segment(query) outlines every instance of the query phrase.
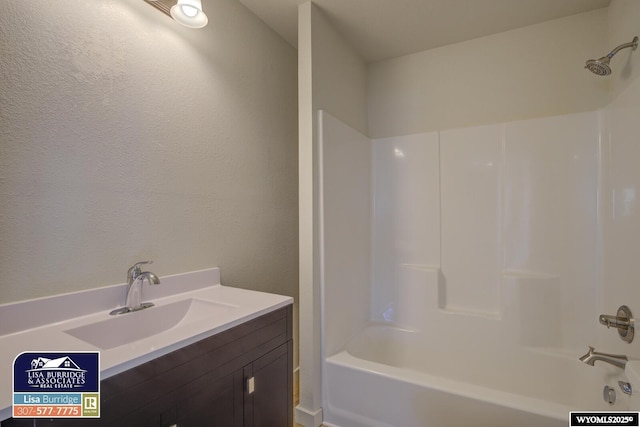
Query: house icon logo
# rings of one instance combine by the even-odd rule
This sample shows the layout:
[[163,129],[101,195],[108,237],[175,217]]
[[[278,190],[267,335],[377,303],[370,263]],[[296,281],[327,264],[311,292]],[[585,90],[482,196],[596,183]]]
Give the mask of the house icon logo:
[[27,379],[27,383],[31,388],[46,389],[53,389],[66,388],[70,389],[81,388],[86,384],[86,374],[87,370],[83,369],[68,355],[64,355],[63,357],[51,358],[40,356],[31,359],[30,365],[31,369],[26,370]]
[[68,356],[58,358],[54,359],[50,359],[42,357],[33,358],[31,362],[31,367],[30,371],[45,370],[58,370],[81,371],[87,372],[82,369]]

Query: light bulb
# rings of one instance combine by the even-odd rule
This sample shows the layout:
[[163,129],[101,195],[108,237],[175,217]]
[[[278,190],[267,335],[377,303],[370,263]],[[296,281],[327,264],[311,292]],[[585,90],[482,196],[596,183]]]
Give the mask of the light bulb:
[[201,28],[207,25],[208,21],[208,17],[202,10],[201,0],[178,0],[177,4],[171,7],[170,13],[174,20],[185,26],[192,28]]
[[187,16],[191,18],[195,17],[199,12],[200,11],[196,8],[190,5],[182,5],[181,8],[183,13]]

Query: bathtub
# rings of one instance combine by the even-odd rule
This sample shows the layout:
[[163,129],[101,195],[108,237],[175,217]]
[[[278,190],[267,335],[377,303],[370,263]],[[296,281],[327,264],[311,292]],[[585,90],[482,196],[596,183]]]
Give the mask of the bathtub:
[[560,350],[515,346],[511,349],[499,351],[489,346],[468,347],[464,342],[451,340],[444,346],[442,334],[431,336],[427,334],[385,325],[374,324],[365,328],[341,350],[324,360],[324,386],[323,405],[325,424],[344,427],[483,427],[567,427],[570,411],[621,411],[629,409],[629,398],[618,390],[616,403],[612,406],[603,401],[602,392],[604,385],[616,386],[619,379],[626,380],[622,370],[607,365],[591,367],[579,362],[577,358],[580,354],[567,353]]

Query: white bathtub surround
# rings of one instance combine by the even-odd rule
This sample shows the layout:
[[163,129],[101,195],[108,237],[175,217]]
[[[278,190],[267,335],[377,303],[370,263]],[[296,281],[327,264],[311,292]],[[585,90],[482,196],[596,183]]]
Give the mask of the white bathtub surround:
[[[640,159],[640,145],[637,140],[640,133],[640,82],[637,78],[606,110],[606,127],[603,139],[603,179],[605,183],[603,194],[602,220],[603,226],[603,281],[609,285],[601,291],[603,314],[615,314],[619,305],[627,304],[636,318],[640,312],[640,288],[636,279],[640,274],[640,263],[638,257],[640,250],[640,212],[638,205],[640,194],[640,175],[638,171],[638,159]],[[633,343],[625,346],[619,338],[617,332],[604,330],[601,336],[601,348],[613,348],[613,352],[626,352],[630,346],[634,351],[636,358],[640,359],[639,340],[637,336]]]
[[[597,223],[599,112],[580,114],[384,139],[373,141],[374,189],[373,288],[372,319],[390,321],[419,330],[431,330],[430,322],[423,320],[425,307],[465,316],[503,319],[511,303],[519,298],[518,285],[540,291],[540,304],[549,309],[548,297],[554,295],[564,302],[569,313],[554,313],[569,329],[580,330],[579,325],[590,320],[589,315],[594,311],[597,274]],[[570,344],[581,345],[587,337],[581,332],[568,333],[556,325],[552,333],[558,332]],[[535,300],[535,291],[525,290],[529,302]],[[432,300],[419,288],[430,286]]]
[[322,280],[325,284],[323,291],[324,323],[324,335],[331,338],[324,340],[325,353],[331,354],[336,351],[367,324],[369,317],[369,306],[360,302],[370,300],[371,253],[371,221],[370,217],[371,195],[371,148],[368,138],[327,114],[321,113],[322,137],[321,181],[323,224],[327,225],[323,230],[321,263],[332,268],[324,268]]
[[[109,315],[111,309],[123,305],[127,289],[126,284],[9,304],[0,305],[0,383],[8,386],[0,388],[0,421],[11,416],[11,394],[12,362],[17,355],[25,351],[100,351],[101,379],[107,378],[150,360],[292,303],[292,298],[278,295],[229,287],[220,285],[220,272],[217,268],[161,277],[161,284],[156,286],[143,285],[143,296],[145,301],[152,301],[157,306],[138,312],[124,314],[117,317]],[[189,319],[188,315],[174,326],[159,333],[142,338],[131,343],[101,350],[65,331],[72,330],[98,322],[123,319],[127,316],[138,316],[144,319],[144,313],[188,300],[193,300],[201,306],[197,317]],[[223,309],[209,312],[211,307],[222,307]]]
[[446,284],[445,291],[445,308],[454,311],[496,317],[500,315],[500,279],[502,255],[502,201],[504,133],[502,124],[440,132],[440,174],[441,178],[439,199],[430,199],[430,203],[440,206],[441,216],[440,240],[441,248],[441,267]]
[[[324,420],[342,426],[428,426],[470,425],[474,419],[493,425],[566,426],[569,410],[626,410],[634,405],[622,392],[613,408],[602,400],[603,385],[628,379],[623,370],[599,363],[593,368],[577,361],[590,345],[600,346],[602,336],[611,337],[599,351],[633,354],[632,348],[611,344],[618,335],[597,324],[601,292],[601,224],[598,219],[604,190],[602,167],[609,171],[609,181],[625,174],[606,162],[600,153],[616,146],[601,147],[601,139],[611,115],[622,128],[625,113],[607,110],[382,139],[363,143],[365,137],[326,113],[322,113],[322,247],[325,361],[323,399]],[[617,201],[629,217],[633,202],[628,188],[626,202]],[[358,231],[370,222],[371,237]],[[462,405],[471,409],[464,415],[455,410]],[[370,156],[370,169],[360,158]],[[370,175],[371,186],[362,178]]]
[[[374,319],[394,321],[422,329],[422,323],[409,320],[399,298],[418,306],[410,312],[420,317],[420,303],[414,300],[420,279],[404,280],[402,276],[415,275],[417,270],[430,271],[440,289],[437,300],[439,306],[450,311],[498,318],[502,317],[503,275],[512,280],[561,275],[563,267],[572,270],[583,264],[589,269],[573,281],[594,286],[595,262],[596,183],[598,136],[598,113],[586,113],[555,119],[543,119],[373,140],[374,187],[374,286],[372,315]],[[575,224],[571,220],[576,210],[589,212],[586,224]],[[562,138],[573,133],[577,144]]]
[[[394,138],[374,140],[372,145],[373,169],[372,179],[375,190],[375,200],[373,204],[373,222],[372,235],[375,242],[380,242],[373,246],[373,275],[379,283],[405,283],[419,293],[422,285],[415,286],[411,280],[398,281],[396,275],[415,274],[416,269],[435,268],[440,265],[440,205],[431,202],[439,198],[440,190],[440,176],[438,163],[440,146],[437,133],[406,136],[401,142]],[[373,294],[373,311],[389,318],[402,313],[395,312],[391,302],[399,298],[410,298],[404,302],[411,304],[414,299],[408,296],[416,294],[391,286],[375,286]],[[402,263],[411,268],[397,269],[397,258],[402,257]],[[405,206],[401,209],[395,208]]]

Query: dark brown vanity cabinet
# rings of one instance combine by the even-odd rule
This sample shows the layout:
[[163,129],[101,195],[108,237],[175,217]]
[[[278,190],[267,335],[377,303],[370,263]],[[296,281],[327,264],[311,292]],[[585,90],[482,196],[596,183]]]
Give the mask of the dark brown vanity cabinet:
[[292,306],[289,305],[177,350],[102,381],[101,386],[101,419],[35,419],[11,419],[2,422],[1,427],[32,426],[70,427],[74,426],[119,427],[293,427],[293,367]]

